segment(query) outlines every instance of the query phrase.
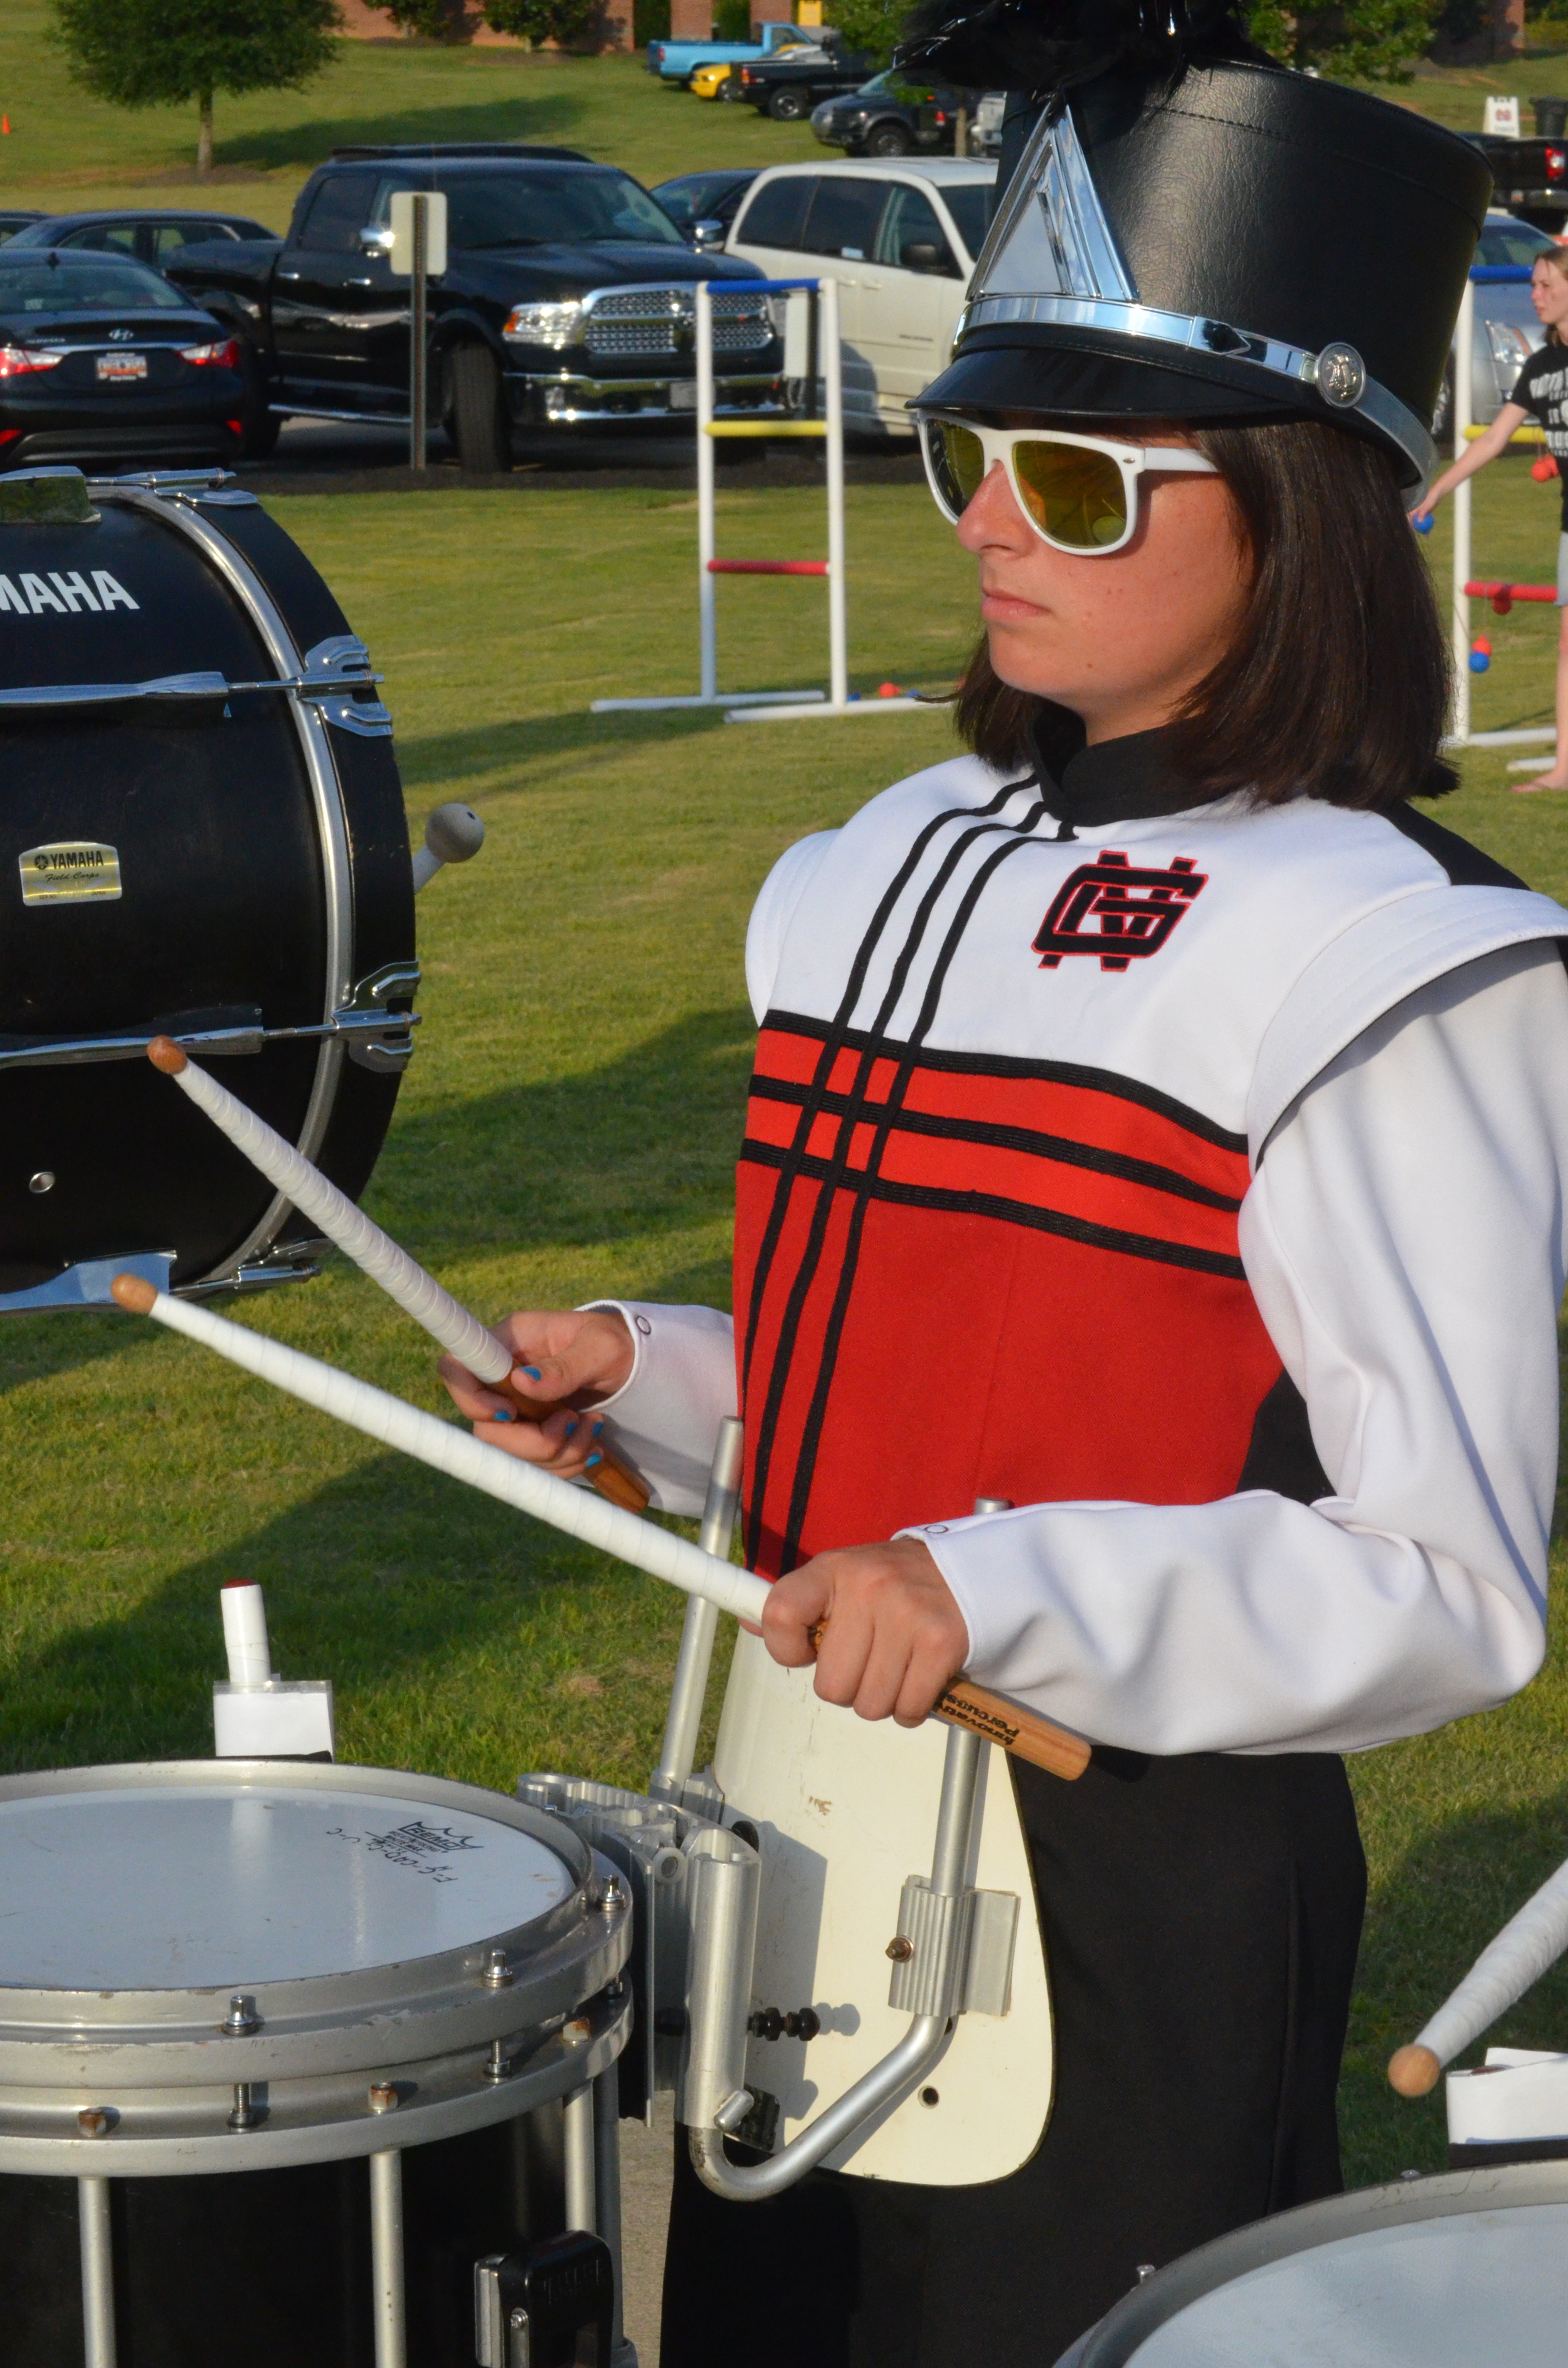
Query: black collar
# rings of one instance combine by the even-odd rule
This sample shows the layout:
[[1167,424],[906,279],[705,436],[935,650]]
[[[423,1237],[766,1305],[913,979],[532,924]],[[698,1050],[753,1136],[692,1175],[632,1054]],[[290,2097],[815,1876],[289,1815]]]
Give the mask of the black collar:
[[1085,746],[1083,721],[1068,710],[1047,703],[1032,726],[1030,736],[1039,768],[1040,787],[1049,811],[1060,819],[1062,837],[1074,837],[1075,827],[1093,827],[1177,812],[1210,802],[1200,785],[1175,766],[1162,729],[1153,729]]

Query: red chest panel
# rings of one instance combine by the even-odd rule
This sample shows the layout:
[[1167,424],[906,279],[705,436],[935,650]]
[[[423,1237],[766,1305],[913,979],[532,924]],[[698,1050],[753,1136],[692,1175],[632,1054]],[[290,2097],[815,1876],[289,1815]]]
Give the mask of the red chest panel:
[[965,1515],[979,1494],[1027,1503],[1084,1499],[1199,1503],[1234,1491],[1258,1407],[1281,1372],[1237,1257],[1236,1215],[1249,1178],[1244,1145],[1197,1114],[1130,1081],[1080,1067],[930,1051],[774,1013],[762,1034],[738,1178],[735,1310],[747,1452],[747,1562],[774,1574],[826,1547],[882,1540],[905,1524]]

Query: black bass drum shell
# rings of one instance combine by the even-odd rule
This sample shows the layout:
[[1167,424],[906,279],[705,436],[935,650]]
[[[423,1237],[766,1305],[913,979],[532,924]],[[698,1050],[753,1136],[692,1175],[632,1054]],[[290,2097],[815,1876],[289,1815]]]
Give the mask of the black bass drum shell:
[[[218,1077],[353,1196],[368,1180],[389,1125],[399,1083],[395,1053],[375,1069],[348,1057],[349,1038],[322,1032],[369,974],[415,959],[412,874],[402,791],[385,712],[367,690],[334,704],[267,689],[205,698],[137,698],[89,708],[0,706],[0,1295],[47,1283],[77,1261],[173,1252],[175,1288],[263,1278],[312,1233],[172,1084],[140,1056],[16,1066],[18,1040],[75,1040],[253,1025],[317,1031],[226,1057],[198,1053]],[[281,682],[302,671],[308,652],[350,631],[332,594],[305,556],[249,495],[94,484],[91,523],[0,523],[0,690],[76,684],[139,685],[200,672],[233,684]],[[116,851],[119,896],[27,901],[22,860],[29,851],[81,846]],[[407,1010],[413,980],[387,1007]]]

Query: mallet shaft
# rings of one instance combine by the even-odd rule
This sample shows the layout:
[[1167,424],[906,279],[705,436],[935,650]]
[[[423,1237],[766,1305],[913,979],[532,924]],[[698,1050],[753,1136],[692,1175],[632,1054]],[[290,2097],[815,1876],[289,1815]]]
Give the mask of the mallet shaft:
[[1389,2067],[1390,2081],[1403,2095],[1419,2095],[1435,2086],[1442,2067],[1498,2019],[1568,1948],[1568,1864],[1559,1869],[1495,1936],[1414,2042],[1395,2052]]
[[[667,1530],[509,1455],[382,1390],[205,1309],[161,1292],[141,1279],[122,1273],[110,1286],[119,1306],[149,1316],[318,1409],[381,1441],[742,1619],[759,1625],[769,1594],[768,1581],[730,1565]],[[934,1714],[980,1733],[1009,1751],[1066,1779],[1080,1775],[1090,1759],[1087,1743],[962,1679],[938,1702]]]
[[[422,1327],[488,1386],[502,1395],[528,1420],[542,1421],[562,1409],[562,1402],[528,1398],[510,1382],[515,1359],[495,1336],[283,1137],[165,1037],[158,1037],[148,1047],[153,1064],[173,1079],[239,1152]],[[607,1451],[601,1468],[590,1476],[594,1486],[625,1508],[640,1512],[648,1503],[648,1492],[635,1474]]]

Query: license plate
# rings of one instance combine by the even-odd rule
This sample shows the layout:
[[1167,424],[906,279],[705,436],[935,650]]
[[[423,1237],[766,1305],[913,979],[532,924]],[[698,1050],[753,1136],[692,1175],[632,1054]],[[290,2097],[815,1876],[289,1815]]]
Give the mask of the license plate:
[[101,381],[125,381],[144,380],[147,375],[147,362],[145,355],[138,352],[99,354],[97,359],[97,377]]
[[697,382],[693,380],[674,381],[670,384],[669,403],[671,411],[694,411],[697,406]]

